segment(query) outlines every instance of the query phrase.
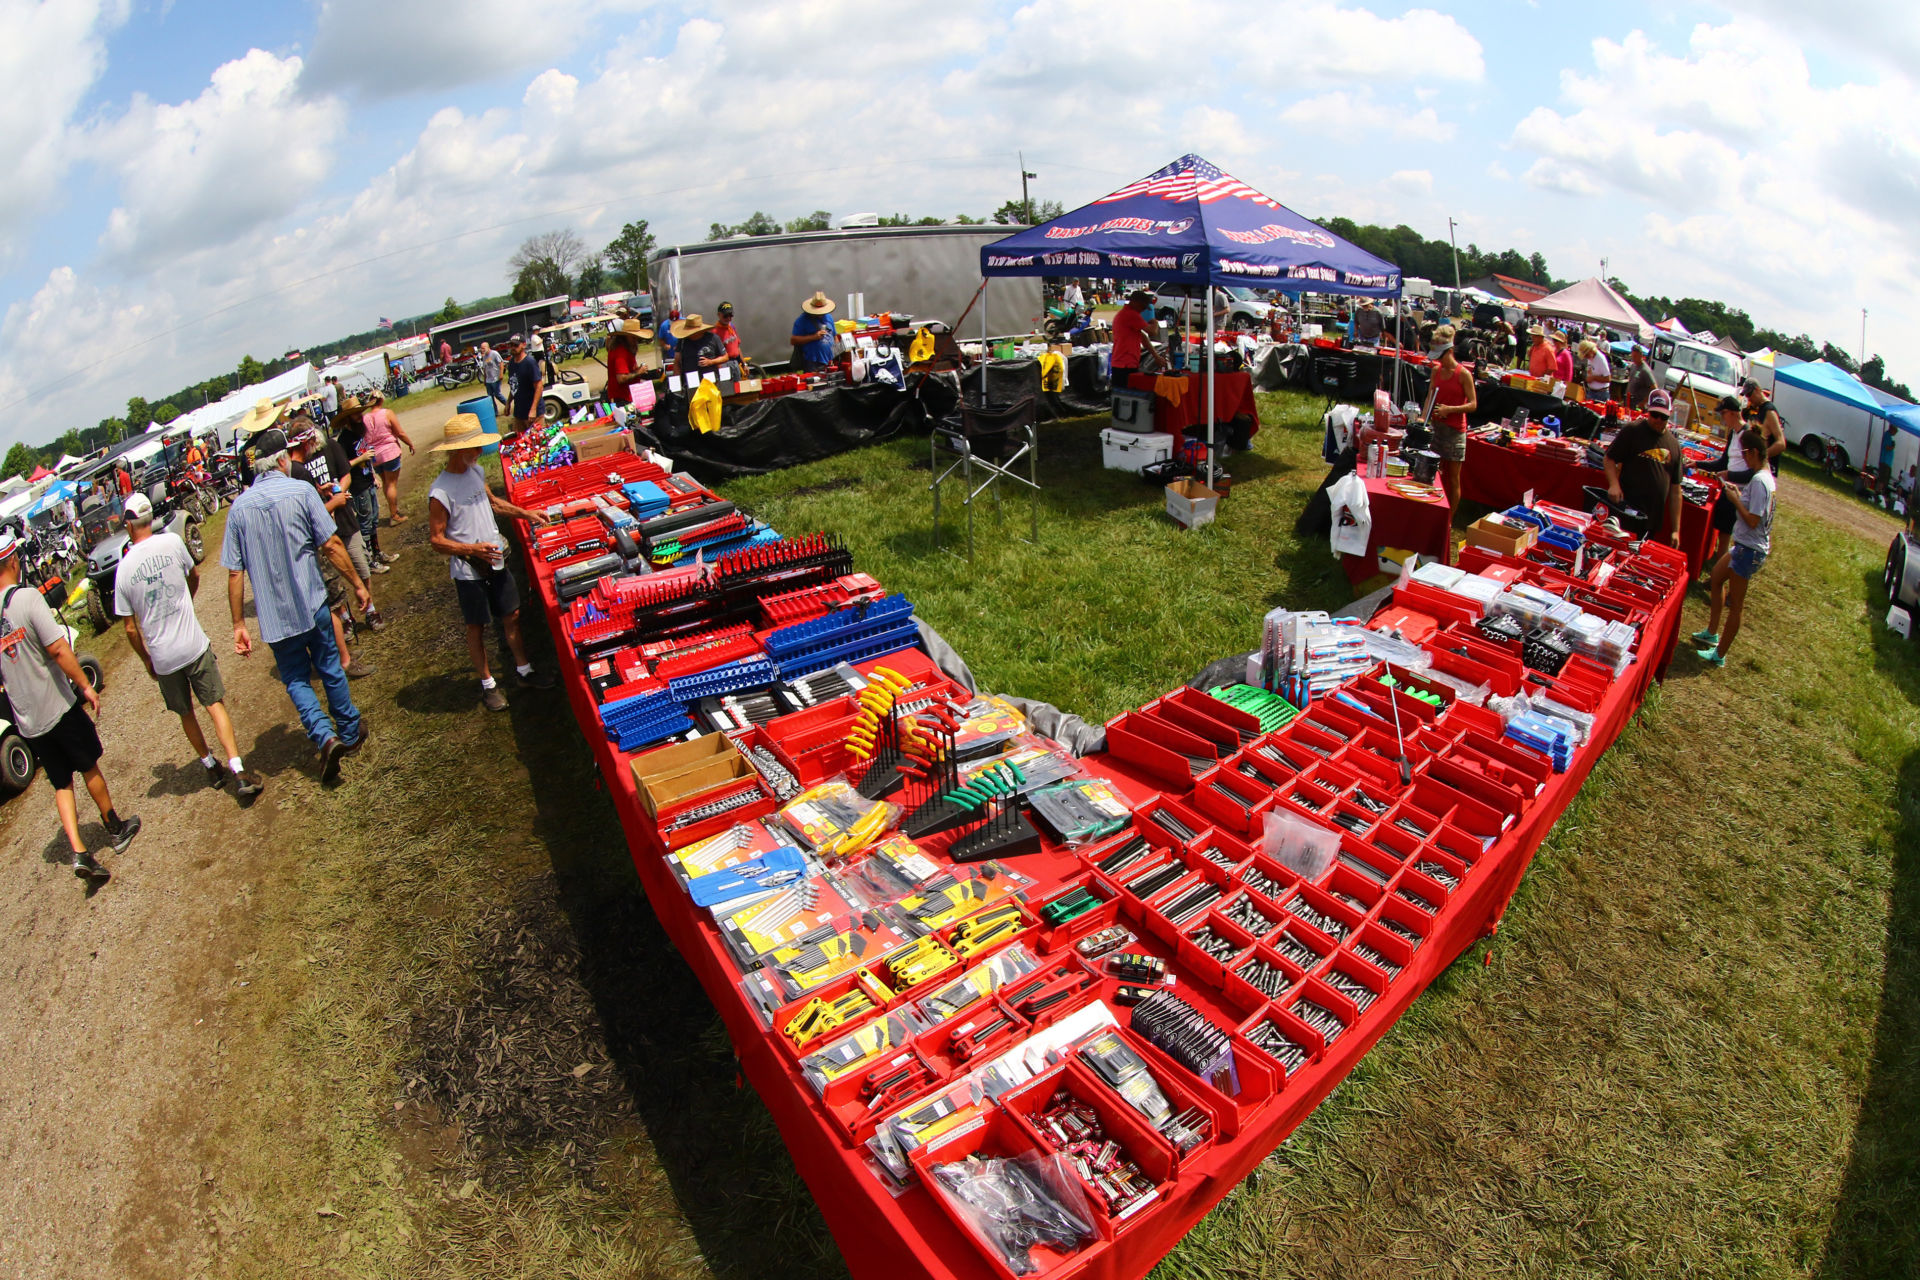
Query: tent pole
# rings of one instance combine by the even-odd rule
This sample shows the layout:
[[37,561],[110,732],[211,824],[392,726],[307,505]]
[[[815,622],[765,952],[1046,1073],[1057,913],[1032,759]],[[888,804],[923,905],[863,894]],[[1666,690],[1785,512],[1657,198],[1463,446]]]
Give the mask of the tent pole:
[[981,378],[980,379],[981,403],[984,408],[987,401],[987,363],[990,355],[988,325],[988,300],[987,295],[990,278],[983,278],[980,300],[982,336]]
[[1208,451],[1207,488],[1212,490],[1215,479],[1215,425],[1217,362],[1214,355],[1215,323],[1211,282],[1209,278],[1205,298],[1207,326],[1204,356],[1207,366],[1207,429]]
[[1393,405],[1397,408],[1401,401],[1400,393],[1403,351],[1400,342],[1400,338],[1403,331],[1402,316],[1402,294],[1397,290],[1394,300],[1394,329],[1395,351],[1393,373]]

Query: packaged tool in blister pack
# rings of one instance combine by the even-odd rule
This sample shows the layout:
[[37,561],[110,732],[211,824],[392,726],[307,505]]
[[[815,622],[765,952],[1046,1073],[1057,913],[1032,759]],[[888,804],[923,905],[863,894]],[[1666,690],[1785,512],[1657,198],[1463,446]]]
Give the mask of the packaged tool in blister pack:
[[913,1036],[926,1029],[926,1024],[912,1009],[907,1008],[876,1017],[837,1039],[830,1041],[801,1060],[801,1073],[818,1095],[824,1095],[831,1084],[869,1069],[892,1053],[905,1047]]
[[768,955],[837,920],[861,910],[859,904],[850,901],[833,876],[818,873],[744,904],[727,903],[712,910],[722,938],[743,970],[758,967]]
[[984,772],[1003,765],[1012,767],[1018,775],[1017,792],[1024,794],[1040,787],[1074,777],[1080,772],[1079,764],[1058,745],[1035,734],[1023,734],[1005,744],[1005,749],[990,759],[971,760],[962,764],[959,770],[962,783],[968,783]]
[[1014,945],[967,970],[917,1002],[917,1008],[928,1023],[936,1023],[963,1011],[1018,978],[1037,969],[1040,964],[1022,942]]
[[870,849],[863,857],[840,868],[841,879],[859,890],[871,905],[891,904],[916,891],[920,886],[944,873],[944,865],[924,854],[912,840],[896,833]]
[[769,827],[763,820],[736,824],[727,830],[667,854],[664,859],[677,880],[684,886],[693,879],[760,858],[773,849],[794,845],[794,839],[782,828]]
[[896,823],[901,809],[897,805],[868,800],[843,778],[836,778],[805,790],[779,811],[780,820],[816,852],[824,856],[844,858],[874,843]]
[[1028,887],[1031,881],[996,862],[989,861],[970,865],[955,865],[896,902],[893,908],[904,924],[918,932],[931,932],[990,907]]
[[[763,958],[763,970],[776,976],[787,998],[796,998],[847,974],[877,963],[913,940],[911,935],[895,926],[878,912],[864,911],[837,920],[796,940],[792,945],[774,949]],[[891,997],[891,990],[875,992],[884,1000]]]
[[[958,723],[954,733],[954,748],[957,758],[968,759],[999,751],[1027,729],[1026,718],[1018,709],[998,697],[976,695],[972,701],[953,710]],[[910,695],[902,701],[909,708],[914,707],[914,700]]]
[[1125,826],[1131,815],[1131,807],[1115,785],[1102,778],[1076,778],[1041,787],[1026,796],[1033,812],[1063,843],[1075,847],[1105,838]]

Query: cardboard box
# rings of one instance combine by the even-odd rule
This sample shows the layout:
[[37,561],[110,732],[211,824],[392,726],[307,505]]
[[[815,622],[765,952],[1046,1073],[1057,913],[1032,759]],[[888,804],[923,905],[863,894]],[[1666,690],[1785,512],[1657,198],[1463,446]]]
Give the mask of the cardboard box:
[[630,762],[641,803],[650,816],[695,794],[746,775],[752,767],[740,754],[734,743],[723,734],[714,733],[686,742],[671,743],[634,757]]
[[1214,522],[1220,495],[1196,479],[1184,478],[1166,486],[1165,501],[1167,514],[1184,528],[1190,529]]
[[1465,542],[1502,555],[1519,556],[1534,544],[1538,531],[1531,526],[1512,525],[1499,522],[1489,515],[1477,521],[1465,531]]
[[624,428],[616,428],[602,433],[572,437],[580,461],[588,461],[623,452],[634,453],[633,435]]

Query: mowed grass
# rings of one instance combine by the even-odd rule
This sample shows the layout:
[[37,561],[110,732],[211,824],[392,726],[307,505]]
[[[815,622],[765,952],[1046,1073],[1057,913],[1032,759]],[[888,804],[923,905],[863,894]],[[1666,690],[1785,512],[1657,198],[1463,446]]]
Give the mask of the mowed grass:
[[[1686,656],[1550,837],[1494,940],[1455,963],[1284,1148],[1191,1234],[1160,1268],[1166,1276],[1910,1276],[1918,1273],[1920,1022],[1920,665],[1879,626],[1878,548],[1786,510],[1733,662],[1712,674]],[[762,1106],[736,1083],[718,1019],[649,916],[577,728],[559,701],[520,694],[504,718],[476,714],[438,558],[416,549],[381,584],[395,628],[367,651],[384,670],[359,687],[379,733],[352,787],[303,795],[299,821],[281,823],[287,871],[257,888],[259,947],[202,1152],[217,1175],[218,1273],[436,1276],[835,1275],[842,1265]],[[1037,697],[1097,720],[1163,692],[1215,658],[1253,646],[1268,607],[1336,607],[1352,594],[1322,539],[1296,540],[1292,522],[1321,475],[1317,401],[1263,396],[1266,424],[1213,528],[1181,532],[1162,515],[1160,491],[1100,467],[1095,422],[1043,430],[1040,543],[1025,545],[1026,507],[1010,499],[1001,526],[982,508],[973,565],[931,549],[925,439],[907,439],[725,487],[726,494],[787,533],[831,529],[966,656],[983,687]],[[417,1020],[466,996],[545,878],[583,953],[582,969],[629,1109],[582,1174],[557,1140],[522,1153],[522,1173],[499,1179],[453,1152],[461,1135],[408,1100]]]

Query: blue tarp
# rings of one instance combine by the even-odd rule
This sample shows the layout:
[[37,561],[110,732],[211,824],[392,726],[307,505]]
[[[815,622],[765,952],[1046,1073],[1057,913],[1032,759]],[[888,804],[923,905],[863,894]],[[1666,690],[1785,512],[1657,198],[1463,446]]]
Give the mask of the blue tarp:
[[1920,436],[1920,406],[1905,406],[1886,410],[1886,417],[1898,430],[1911,435]]
[[1878,417],[1887,417],[1888,412],[1864,384],[1840,367],[1824,361],[1814,361],[1776,369],[1776,383],[1783,382],[1815,394],[1853,406]]
[[983,276],[1080,276],[1201,285],[1241,285],[1296,293],[1311,292],[1394,298],[1401,290],[1399,268],[1332,234],[1191,153],[1156,172],[1068,214],[986,245],[980,253]]

